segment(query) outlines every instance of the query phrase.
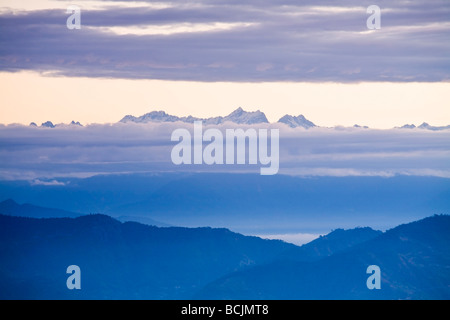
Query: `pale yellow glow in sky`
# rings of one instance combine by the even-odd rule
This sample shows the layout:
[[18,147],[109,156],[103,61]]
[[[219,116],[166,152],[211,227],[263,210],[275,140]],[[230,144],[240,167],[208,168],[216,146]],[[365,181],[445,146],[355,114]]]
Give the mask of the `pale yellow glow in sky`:
[[165,3],[161,3],[156,1],[152,2],[140,1],[102,1],[94,0],[72,1],[68,0],[64,1],[58,0],[0,0],[0,8],[24,11],[58,9],[65,10],[70,5],[78,5],[84,10],[95,10],[102,9],[106,7],[144,7],[149,8],[149,7],[158,9],[170,7],[172,5]]
[[234,83],[218,82],[214,83],[175,81],[78,78],[43,76],[34,72],[20,72],[16,73],[0,72],[0,123],[6,124],[15,123],[28,124],[33,121],[39,124],[48,120],[54,123],[68,123],[72,120],[79,121],[83,124],[116,122],[129,113],[136,116],[155,110],[163,110],[170,114],[181,116],[193,115],[199,117],[223,116],[228,114],[239,106],[248,111],[262,110],[270,122],[275,122],[285,114],[297,115],[302,114],[308,119],[321,126],[333,126],[338,125],[351,126],[355,124],[364,125],[374,128],[390,128],[408,123],[420,124],[425,121],[432,125],[450,125],[450,83],[362,83],[358,84],[273,82],[269,83]]
[[230,30],[236,28],[243,28],[257,25],[254,23],[199,23],[195,24],[189,23],[184,23],[180,24],[168,24],[159,26],[155,25],[145,25],[120,27],[86,27],[94,31],[98,31],[116,34],[117,35],[127,35],[131,34],[138,35],[167,35],[181,33],[203,32],[208,31],[217,31]]

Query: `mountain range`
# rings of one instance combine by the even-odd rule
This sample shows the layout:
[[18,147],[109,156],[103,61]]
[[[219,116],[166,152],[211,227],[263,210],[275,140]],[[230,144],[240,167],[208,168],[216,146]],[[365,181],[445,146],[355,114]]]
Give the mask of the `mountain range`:
[[[63,123],[59,124],[53,124],[53,122],[49,121],[45,121],[47,122],[42,123],[40,127],[50,128],[54,128],[58,126],[58,127],[62,126],[66,126],[68,125]],[[82,127],[83,125],[79,122],[78,121],[76,122],[72,120],[70,124],[69,122],[69,126],[78,126]],[[29,126],[34,127],[38,127],[36,123],[35,122],[31,122],[29,125]]]
[[[108,216],[95,214],[72,218],[54,218],[38,219],[0,215],[0,299],[270,299],[450,299],[450,215],[437,215],[381,232],[366,227],[349,230],[338,229],[305,245],[299,247],[276,240],[265,240],[255,237],[244,236],[225,229],[201,228],[160,228],[132,222],[122,223]],[[370,290],[365,286],[368,275],[365,271],[369,265],[378,265],[381,270],[381,290]],[[70,265],[78,265],[81,270],[81,290],[68,290],[66,268]]]
[[[38,219],[0,215],[0,299],[173,299],[190,297],[200,288],[210,282],[234,271],[241,270],[253,265],[266,263],[295,246],[278,240],[264,240],[260,238],[244,236],[225,229],[197,228],[160,228],[132,222],[122,223],[108,216],[96,214],[70,218]],[[66,287],[66,268],[70,265],[79,265],[82,275],[81,290],[70,291]]]
[[30,204],[27,203],[23,204],[19,204],[12,199],[7,199],[7,200],[0,202],[0,214],[4,214],[12,216],[17,216],[37,218],[46,218],[69,217],[78,217],[80,214],[64,210],[52,208],[43,207]]
[[228,115],[224,117],[219,116],[210,118],[198,118],[190,116],[186,117],[179,117],[166,114],[164,111],[154,111],[143,115],[139,117],[135,117],[130,115],[125,116],[125,117],[119,121],[123,123],[132,122],[137,123],[160,122],[174,122],[179,121],[188,123],[192,123],[195,121],[201,121],[205,124],[211,124],[215,125],[220,124],[227,122],[230,122],[238,124],[248,124],[269,123],[264,113],[258,110],[253,112],[248,112],[239,107],[239,108],[234,111]]
[[432,126],[425,122],[422,123],[422,124],[416,127],[414,124],[407,124],[399,128],[404,129],[414,129],[416,128],[421,129],[425,129],[435,131],[446,130],[450,129],[450,125],[444,126]]
[[[73,218],[78,217],[84,214],[53,208],[38,206],[29,203],[19,204],[12,199],[7,199],[7,200],[0,202],[0,213],[5,215],[21,217],[40,218],[54,218],[69,217]],[[119,221],[126,222],[130,221],[139,222],[153,226],[164,227],[172,226],[171,225],[154,220],[149,217],[143,216],[121,215],[116,217]]]
[[[200,118],[189,115],[189,116],[180,117],[168,114],[164,111],[153,111],[140,116],[127,115],[120,120],[119,123],[150,123],[173,122],[178,122],[192,123],[195,121],[201,121],[207,125],[217,125],[229,122],[237,124],[253,125],[254,124],[269,123],[264,113],[259,110],[251,112],[246,111],[239,107],[228,115],[226,116],[219,116],[207,118]],[[292,128],[296,128],[299,127],[307,129],[317,127],[314,123],[307,119],[302,115],[294,116],[286,114],[277,121],[277,123],[282,123]],[[450,125],[446,126],[432,126],[425,122],[416,127],[414,124],[407,124],[401,127],[395,127],[398,129],[416,129],[414,128],[436,131],[450,129]],[[50,120],[41,124],[41,127],[53,128],[57,126],[67,125],[63,124],[53,124]],[[73,121],[68,125],[75,126],[82,126],[80,122]],[[366,129],[369,127],[356,124],[352,128],[361,128]],[[38,126],[33,121],[29,126]]]
[[[270,234],[305,233],[324,234],[337,227],[350,228],[367,225],[384,230],[405,222],[419,219],[437,213],[449,213],[450,203],[450,180],[445,178],[408,176],[378,177],[301,177],[278,175],[268,177],[257,174],[201,173],[171,173],[99,175],[87,178],[60,178],[58,186],[31,184],[27,181],[0,181],[0,200],[14,199],[17,203],[31,203],[40,207],[55,208],[79,214],[104,213],[122,221],[134,221],[161,226],[168,225],[190,227],[210,226],[215,227],[225,227],[244,234]],[[20,212],[0,211],[0,213],[20,215]]]
[[[391,229],[369,240],[361,242],[341,251],[311,262],[293,261],[277,261],[230,274],[208,285],[196,294],[196,298],[203,299],[351,299],[439,299],[449,300],[450,296],[450,216],[441,215],[428,218]],[[379,266],[381,273],[381,289],[369,290],[366,285],[366,268],[371,265]],[[315,246],[311,243],[305,246]]]

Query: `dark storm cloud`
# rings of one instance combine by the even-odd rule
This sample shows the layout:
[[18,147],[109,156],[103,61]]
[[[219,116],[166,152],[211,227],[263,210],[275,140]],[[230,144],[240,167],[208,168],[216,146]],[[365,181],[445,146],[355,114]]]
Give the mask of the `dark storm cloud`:
[[[366,21],[368,17],[366,9],[373,1],[285,1],[169,1],[170,7],[158,9],[151,7],[109,7],[103,10],[82,10],[82,30],[70,30],[66,29],[67,12],[59,10],[45,10],[9,13],[5,11],[0,17],[0,70],[15,71],[21,70],[50,71],[63,75],[77,76],[211,81],[449,81],[450,65],[450,2],[443,0],[421,1],[376,1],[381,10],[381,29],[367,33]],[[174,26],[182,24],[214,24],[217,23],[241,23],[230,29],[150,35],[121,35],[101,30],[106,27],[155,26]]]

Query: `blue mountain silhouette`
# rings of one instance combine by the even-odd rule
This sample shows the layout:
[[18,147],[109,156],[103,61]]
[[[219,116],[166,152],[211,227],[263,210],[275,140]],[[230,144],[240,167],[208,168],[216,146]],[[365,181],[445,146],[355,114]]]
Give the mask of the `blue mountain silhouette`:
[[[449,299],[450,275],[448,271],[450,263],[450,216],[435,216],[394,228],[384,233],[367,228],[348,230],[337,230],[306,245],[299,247],[276,240],[268,240],[240,235],[225,229],[201,228],[157,227],[131,222],[122,223],[108,216],[96,214],[70,218],[58,218],[38,219],[0,215],[0,298],[5,299],[184,299],[188,298],[269,299]],[[366,267],[373,264],[381,267],[382,290],[369,290],[366,286]],[[82,290],[68,290],[66,286],[66,267],[74,264],[81,268]]]
[[27,203],[23,204],[19,204],[12,199],[7,199],[7,200],[0,202],[0,214],[4,214],[14,216],[22,216],[40,218],[45,218],[68,217],[76,217],[81,215],[79,214],[64,210],[43,207],[30,204]]
[[391,177],[301,177],[279,175],[271,176],[262,176],[258,174],[200,173],[196,174],[180,173],[162,173],[158,174],[102,175],[83,179],[69,178],[61,180],[65,185],[54,187],[33,185],[26,181],[0,181],[0,200],[13,198],[20,203],[31,203],[44,207],[64,209],[78,214],[103,213],[123,221],[122,217],[139,222],[152,224],[149,219],[175,226],[195,227],[200,226],[225,227],[244,234],[274,234],[303,232],[326,233],[335,228],[354,228],[358,226],[370,226],[376,229],[386,230],[402,223],[418,220],[437,213],[447,213],[450,207],[450,179],[431,177],[399,176]]
[[[266,240],[256,237],[243,236],[225,229],[199,228],[180,228],[174,227],[162,228],[131,222],[122,223],[108,216],[99,214],[82,216],[77,218],[61,218],[39,219],[0,215],[0,288],[0,299],[164,299],[187,298],[204,285],[228,273],[254,265],[267,262],[295,246],[278,240]],[[71,291],[66,288],[66,268],[70,265],[78,265],[82,273],[82,289]]]
[[[346,250],[312,262],[279,261],[228,275],[208,285],[197,294],[196,298],[221,299],[450,299],[450,215],[440,215],[396,227],[374,238],[351,247]],[[366,272],[368,265],[378,265],[381,270],[381,289],[368,290],[365,282],[369,276]]]

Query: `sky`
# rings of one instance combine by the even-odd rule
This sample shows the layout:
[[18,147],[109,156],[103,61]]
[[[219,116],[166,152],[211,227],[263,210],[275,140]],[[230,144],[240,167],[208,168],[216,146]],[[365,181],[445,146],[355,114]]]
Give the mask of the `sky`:
[[[399,1],[326,1],[261,0],[237,1],[233,0],[111,1],[0,0],[0,123],[61,122],[79,121],[85,124],[117,122],[126,114],[138,116],[154,110],[162,110],[175,115],[204,117],[225,115],[240,106],[249,111],[261,109],[273,123],[286,114],[303,115],[318,125],[326,126],[359,124],[377,128],[390,128],[408,123],[440,125],[450,124],[450,40],[450,2],[445,0]],[[381,30],[368,30],[366,24],[368,18],[367,7],[373,3],[381,7]],[[78,5],[81,9],[81,29],[68,30],[65,22],[70,15],[65,9],[70,5]]]
[[[116,123],[126,115],[139,116],[154,110],[163,110],[172,115],[204,118],[227,115],[240,106],[247,111],[262,110],[271,123],[257,126],[280,129],[280,174],[308,177],[374,176],[387,178],[399,175],[430,176],[450,179],[450,130],[392,129],[405,124],[419,125],[424,122],[437,126],[450,125],[450,1],[446,0],[243,0],[161,0],[157,1],[47,0],[0,0],[0,180],[22,180],[43,188],[65,188],[69,177],[83,178],[103,174],[162,172],[260,172],[261,165],[195,165],[175,166],[170,158],[172,148],[171,133],[182,126],[192,130],[189,124],[173,123],[140,124]],[[320,127],[306,130],[274,123],[286,114],[302,115]],[[272,234],[263,236],[301,244],[316,238],[319,234]],[[367,7],[375,4],[381,8],[381,29],[367,29]],[[81,11],[81,29],[67,29],[68,5],[78,5]],[[81,122],[84,126],[64,125],[51,128],[27,126],[31,122],[69,123],[73,120]],[[353,128],[354,123],[371,129]]]

